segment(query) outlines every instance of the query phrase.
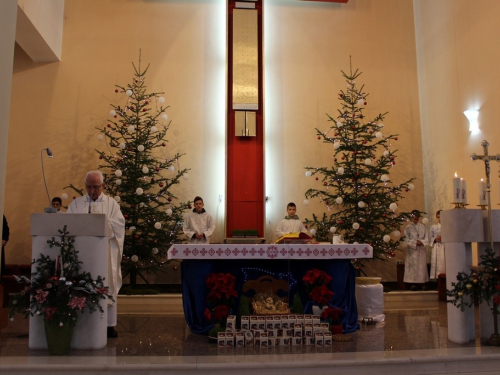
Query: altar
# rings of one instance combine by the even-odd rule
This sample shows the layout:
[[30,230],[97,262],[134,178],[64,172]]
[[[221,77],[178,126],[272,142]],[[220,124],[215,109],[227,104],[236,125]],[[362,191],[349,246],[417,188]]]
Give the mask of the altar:
[[[358,326],[357,320],[358,316],[355,297],[355,282],[356,272],[351,263],[352,259],[373,258],[373,248],[365,244],[328,244],[174,244],[168,251],[168,258],[181,260],[181,276],[183,292],[183,304],[186,321],[193,333],[207,334],[213,324],[205,321],[204,314],[206,306],[206,292],[205,279],[210,273],[219,272],[229,273],[236,277],[238,295],[246,294],[252,296],[248,286],[256,285],[267,277],[283,282],[283,287],[277,295],[288,297],[289,305],[297,292],[306,303],[307,301],[304,291],[302,279],[308,270],[315,268],[326,271],[332,278],[331,289],[334,293],[332,304],[345,310],[342,320],[346,332],[354,331]],[[238,302],[234,305],[237,310]]]

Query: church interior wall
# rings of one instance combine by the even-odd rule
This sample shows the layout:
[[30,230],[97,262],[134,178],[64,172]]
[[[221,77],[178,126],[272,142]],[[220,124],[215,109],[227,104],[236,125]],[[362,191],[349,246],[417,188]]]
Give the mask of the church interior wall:
[[[500,78],[497,62],[500,56],[500,46],[496,43],[491,43],[491,37],[500,33],[500,26],[497,20],[500,13],[500,4],[492,0],[471,3],[465,0],[425,1],[414,1],[416,30],[421,117],[426,210],[432,218],[438,209],[452,209],[452,180],[455,172],[467,181],[469,208],[476,208],[479,203],[479,191],[478,184],[481,178],[485,179],[484,162],[472,162],[470,158],[471,153],[484,154],[480,143],[486,139],[490,144],[489,153],[494,155],[500,153],[500,134],[496,120],[499,108],[496,102],[497,88]],[[493,210],[500,202],[499,170],[500,164],[492,161],[491,168],[492,191],[491,193]],[[462,112],[469,109],[479,109],[479,131],[474,133],[469,131],[469,122]]]
[[[320,217],[329,210],[317,200],[311,199],[307,206],[302,203],[308,188],[320,188],[321,182],[305,176],[305,166],[331,166],[333,162],[333,147],[318,140],[315,128],[325,131],[330,127],[326,113],[335,118],[340,107],[339,92],[347,88],[341,70],[349,72],[351,60],[353,69],[358,69],[363,73],[356,81],[369,94],[365,114],[369,120],[380,113],[387,113],[383,134],[399,134],[398,141],[391,143],[391,148],[399,150],[396,164],[390,173],[391,180],[397,183],[415,177],[415,188],[400,204],[400,210],[424,209],[424,187],[416,58],[412,2],[400,1],[350,1],[346,4],[338,5],[305,2],[270,0],[264,8],[265,48],[266,100],[265,115],[267,164],[274,162],[273,170],[267,167],[266,188],[269,199],[266,208],[268,214],[266,218],[267,228],[274,228],[286,213],[286,205],[290,200],[296,203],[299,217],[312,219],[312,212]],[[404,259],[404,253],[397,251],[395,257],[386,262],[369,262],[364,271],[370,276],[382,276],[385,281],[396,281],[396,260]]]
[[[499,73],[495,66],[500,48],[489,40],[499,33],[496,18],[500,6],[493,0],[486,0],[471,6],[465,0],[421,1],[350,1],[344,5],[270,0],[264,6],[265,51],[266,196],[266,236],[270,239],[288,201],[296,201],[301,219],[323,212],[318,202],[303,206],[304,192],[315,184],[304,176],[304,166],[330,165],[333,152],[317,140],[315,128],[326,130],[329,125],[325,113],[334,115],[339,107],[338,92],[346,86],[340,71],[349,69],[349,61],[363,72],[358,80],[370,95],[366,111],[369,117],[386,111],[385,132],[400,134],[399,140],[390,146],[399,149],[391,179],[396,182],[416,177],[415,190],[401,202],[400,209],[406,211],[417,208],[433,213],[438,208],[450,208],[452,175],[456,171],[468,181],[471,204],[476,204],[477,182],[483,175],[483,167],[469,160],[471,152],[482,153],[480,143],[485,137],[496,154],[499,134],[494,127],[496,111],[494,95]],[[54,196],[66,191],[71,198],[74,194],[62,188],[70,183],[82,184],[84,172],[99,165],[95,148],[102,148],[94,128],[105,123],[111,104],[123,99],[114,93],[114,84],[127,84],[133,76],[132,62],[136,62],[141,48],[143,64],[152,63],[146,78],[150,89],[164,92],[172,125],[167,135],[169,141],[166,152],[186,152],[181,164],[191,169],[188,180],[181,183],[177,195],[184,201],[198,194],[204,195],[207,210],[215,215],[220,232],[215,235],[219,241],[223,238],[224,208],[217,198],[225,189],[225,3],[215,0],[170,2],[66,0],[61,62],[54,63],[34,63],[17,46],[15,53],[5,193],[5,211],[11,227],[11,238],[7,253],[7,263],[27,263],[31,257],[29,218],[31,212],[40,212],[48,204],[40,168],[40,149],[51,146],[55,158],[44,160],[49,191]],[[382,265],[375,263],[366,271],[371,275],[377,274],[388,280],[395,280],[395,260],[404,259],[404,253],[398,252],[397,257]],[[472,105],[480,105],[480,135],[470,135],[462,112]],[[495,176],[492,195],[498,198],[498,180]]]

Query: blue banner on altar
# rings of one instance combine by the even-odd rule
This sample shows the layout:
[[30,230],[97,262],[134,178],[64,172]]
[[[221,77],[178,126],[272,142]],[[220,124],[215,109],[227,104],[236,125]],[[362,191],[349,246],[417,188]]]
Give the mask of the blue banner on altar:
[[[239,295],[245,294],[250,297],[255,293],[251,290],[243,291],[243,287],[247,281],[257,280],[262,277],[271,276],[277,280],[285,280],[289,288],[288,292],[281,289],[277,291],[278,296],[289,296],[289,305],[295,293],[299,293],[305,305],[309,301],[304,292],[302,279],[308,270],[315,268],[326,271],[332,278],[332,282],[330,288],[334,293],[331,304],[343,309],[346,313],[340,318],[344,327],[344,332],[352,332],[358,328],[357,320],[358,316],[355,295],[355,279],[356,273],[354,268],[349,260],[274,260],[183,260],[181,264],[181,273],[183,293],[183,304],[186,322],[193,333],[202,334],[207,334],[212,327],[212,323],[205,320],[204,315],[205,308],[207,307],[206,298],[208,291],[205,284],[205,279],[210,273],[217,272],[229,273],[236,277],[237,283],[236,289]],[[238,300],[235,304],[234,309],[238,309]]]

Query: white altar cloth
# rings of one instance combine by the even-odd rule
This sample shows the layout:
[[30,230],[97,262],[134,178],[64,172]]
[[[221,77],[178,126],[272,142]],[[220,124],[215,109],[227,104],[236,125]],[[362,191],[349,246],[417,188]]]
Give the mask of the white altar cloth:
[[168,259],[219,260],[244,259],[348,259],[373,258],[373,248],[367,244],[261,244],[173,244],[168,251]]

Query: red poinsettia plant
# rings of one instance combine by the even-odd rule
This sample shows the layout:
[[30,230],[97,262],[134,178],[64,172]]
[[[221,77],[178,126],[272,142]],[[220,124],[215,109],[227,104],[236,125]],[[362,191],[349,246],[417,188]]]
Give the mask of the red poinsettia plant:
[[325,272],[315,268],[316,269],[309,270],[303,278],[303,281],[308,295],[320,308],[327,305],[331,300],[334,294],[328,287],[331,283],[332,277]]
[[206,278],[205,284],[207,285],[208,293],[206,300],[209,306],[205,309],[204,316],[207,321],[224,326],[231,309],[238,295],[235,288],[236,284],[236,278],[232,275],[228,273],[211,273]]
[[330,326],[334,325],[338,325],[341,324],[340,317],[340,316],[344,314],[344,312],[342,309],[333,307],[328,307],[322,312],[320,317],[321,319],[329,322]]

